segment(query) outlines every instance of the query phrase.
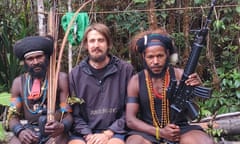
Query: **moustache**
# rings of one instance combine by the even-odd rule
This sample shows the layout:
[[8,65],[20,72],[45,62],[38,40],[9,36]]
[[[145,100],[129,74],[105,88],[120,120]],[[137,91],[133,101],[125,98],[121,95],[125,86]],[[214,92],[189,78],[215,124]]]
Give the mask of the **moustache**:
[[163,67],[159,66],[152,66],[149,68],[160,69]]
[[[28,71],[31,76],[40,78],[45,76],[46,70],[47,72],[47,68],[45,64],[46,63],[41,63],[43,64],[37,64],[32,66],[26,65],[25,64],[25,69]],[[34,69],[36,68],[40,68],[41,70],[39,72],[35,72]]]
[[28,67],[30,68],[28,69],[33,70],[36,68],[44,68],[45,65],[43,64],[37,64],[33,66]]
[[102,50],[98,48],[96,48],[91,51],[93,52],[102,52]]

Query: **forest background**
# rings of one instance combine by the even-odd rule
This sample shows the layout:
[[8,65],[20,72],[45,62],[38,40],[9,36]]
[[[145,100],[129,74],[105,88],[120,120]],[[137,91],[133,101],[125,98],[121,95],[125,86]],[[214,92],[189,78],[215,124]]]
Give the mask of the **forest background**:
[[[149,29],[164,28],[169,32],[174,41],[179,57],[178,67],[184,68],[190,52],[195,32],[203,27],[211,4],[211,0],[96,0],[90,2],[80,10],[86,12],[89,18],[89,23],[99,22],[104,23],[110,28],[115,47],[111,50],[113,54],[132,63],[138,72],[142,68],[139,56],[132,53],[129,49],[129,45],[133,36],[138,32]],[[208,100],[199,100],[198,104],[201,109],[199,120],[206,117],[217,117],[215,115],[236,112],[240,112],[240,30],[240,0],[217,0],[215,8],[212,15],[209,33],[207,37],[206,46],[203,50],[200,57],[197,69],[206,87],[212,88],[213,92],[212,97]],[[66,34],[61,25],[61,18],[68,12],[76,12],[87,0],[33,0],[1,0],[0,3],[0,92],[0,98],[9,93],[13,79],[18,75],[23,72],[22,66],[13,53],[13,46],[16,41],[26,36],[33,35],[39,35],[39,20],[38,1],[43,1],[44,5],[44,10],[41,14],[45,15],[45,23],[47,23],[47,19],[50,9],[53,8],[58,16],[60,22],[55,25],[57,29],[57,42],[60,47]],[[81,60],[84,56],[84,52],[79,44],[73,45],[67,44],[64,49],[61,65],[61,70],[67,72]],[[6,108],[3,104],[0,108],[2,114],[0,118],[3,121]],[[219,138],[221,135],[221,131],[211,131],[211,134]],[[71,52],[71,58],[68,57]],[[240,140],[237,136],[235,139]]]

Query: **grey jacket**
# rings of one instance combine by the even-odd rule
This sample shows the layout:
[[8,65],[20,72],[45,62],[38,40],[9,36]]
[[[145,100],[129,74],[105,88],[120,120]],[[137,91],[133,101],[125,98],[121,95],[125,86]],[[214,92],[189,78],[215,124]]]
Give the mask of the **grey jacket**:
[[127,95],[127,86],[128,82],[133,74],[134,70],[132,65],[114,56],[110,56],[111,58],[110,63],[106,66],[107,71],[104,75],[102,80],[97,80],[88,63],[88,57],[85,59],[71,71],[69,78],[70,90],[71,96],[75,96],[79,98],[84,101],[82,104],[77,104],[73,105],[73,119],[74,117],[73,132],[74,134],[83,136],[84,135],[109,129],[116,133],[125,133],[125,102]]

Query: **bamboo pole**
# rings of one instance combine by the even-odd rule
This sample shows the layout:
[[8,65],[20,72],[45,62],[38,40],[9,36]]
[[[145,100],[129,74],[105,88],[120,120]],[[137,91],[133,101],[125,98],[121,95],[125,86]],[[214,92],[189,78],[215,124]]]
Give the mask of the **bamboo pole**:
[[[55,41],[54,42],[54,48],[53,53],[50,59],[49,67],[48,78],[48,85],[47,106],[47,121],[54,120],[55,105],[56,93],[56,86],[53,82],[55,81],[56,77],[55,73],[56,61],[56,55],[57,47]],[[51,35],[55,40],[54,27],[55,24],[54,19],[55,21],[54,11],[53,13],[54,9],[52,8],[51,7],[48,17],[48,34]]]
[[[69,35],[70,29],[72,27],[73,23],[76,18],[78,14],[82,9],[83,8],[89,3],[93,1],[94,0],[88,0],[87,2],[83,3],[81,7],[75,12],[69,24],[63,39],[63,41],[61,45],[61,47],[59,51],[58,60],[56,70],[56,74],[57,76],[60,70],[60,66],[63,53],[64,48],[66,44],[68,35]],[[55,79],[54,84],[55,85],[57,85],[57,79]]]
[[[63,52],[69,32],[74,20],[79,12],[84,7],[90,2],[93,0],[88,0],[90,1],[85,2],[75,13],[69,24],[61,46],[60,50],[57,49],[57,43],[58,21],[58,17],[56,16],[55,7],[51,8],[49,13],[48,20],[48,35],[50,35],[53,37],[54,41],[54,50],[52,55],[50,58],[50,60],[48,72],[48,85],[47,104],[47,121],[54,120],[55,118],[54,116],[55,112],[56,98],[58,82],[58,76],[59,74],[61,61]],[[58,58],[58,62],[57,60],[57,56],[56,52],[58,52],[59,50]]]
[[[57,48],[58,30],[58,23],[59,19],[57,14],[56,16],[56,3],[55,0],[53,6],[50,10],[48,17],[48,35],[52,36],[54,43],[54,48],[52,56],[50,58],[48,73],[48,83],[47,108],[47,121],[50,121],[55,120],[55,109],[56,103],[57,89],[58,83],[55,84],[54,81],[56,81],[58,78],[58,74],[56,74],[56,67],[57,55],[56,53],[58,52]],[[55,144],[55,138],[51,138],[50,140],[51,144]]]
[[[48,106],[47,113],[47,121],[54,120],[55,118],[54,116],[55,112],[56,98],[58,82],[58,76],[59,74],[61,61],[64,48],[66,43],[67,37],[70,31],[71,25],[72,27],[73,22],[77,15],[83,7],[85,7],[88,3],[92,1],[93,0],[88,0],[90,1],[85,2],[75,13],[73,17],[70,22],[63,40],[60,50],[57,49],[57,34],[56,34],[58,31],[57,27],[58,23],[58,17],[56,16],[55,7],[50,9],[48,20],[48,34],[52,36],[54,40],[54,50],[52,55],[50,59],[49,69],[48,76],[48,82],[49,80],[48,87],[48,99],[47,108]],[[58,57],[58,61],[57,58],[56,52],[58,52],[59,51]]]
[[48,96],[47,117],[47,121],[54,120],[55,120],[55,111],[56,99],[58,83],[55,84],[54,81],[58,80],[58,75],[56,72],[56,65],[58,48],[57,44],[58,36],[59,18],[59,17],[56,11],[57,9],[56,10],[57,1],[54,1],[53,6],[50,10],[48,17],[48,35],[52,36],[54,43],[54,48],[52,56],[50,58],[49,70],[48,77],[49,84],[48,87]]

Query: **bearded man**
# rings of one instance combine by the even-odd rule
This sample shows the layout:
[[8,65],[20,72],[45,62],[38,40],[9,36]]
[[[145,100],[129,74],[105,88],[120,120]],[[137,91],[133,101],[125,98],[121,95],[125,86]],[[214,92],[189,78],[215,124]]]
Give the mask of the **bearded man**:
[[100,23],[96,23],[91,25],[86,29],[82,43],[88,52],[89,55],[76,66],[71,72],[69,77],[70,91],[72,96],[76,96],[84,102],[81,104],[74,105],[73,110],[73,116],[74,120],[73,127],[72,139],[68,144],[124,144],[124,140],[126,132],[125,125],[125,102],[127,91],[127,84],[133,73],[133,69],[132,65],[109,53],[113,45],[112,43],[110,31],[106,25]]
[[[14,46],[14,52],[17,57],[24,62],[25,73],[15,78],[12,85],[11,92],[11,104],[9,110],[9,126],[10,130],[14,133],[14,137],[10,140],[10,144],[36,144],[51,143],[53,137],[58,144],[67,144],[67,134],[72,124],[71,107],[67,103],[67,98],[69,94],[68,76],[65,72],[60,72],[58,76],[58,81],[56,101],[56,107],[55,120],[48,121],[46,120],[47,108],[47,99],[48,81],[47,74],[49,63],[50,57],[53,51],[53,39],[49,37],[35,36],[30,36],[18,41]],[[23,123],[19,120],[24,120],[24,123]]]
[[[126,140],[126,144],[152,144],[169,143],[192,144],[214,144],[213,140],[202,130],[200,126],[189,125],[187,120],[182,112],[179,116],[178,121],[173,122],[171,118],[175,115],[170,108],[171,102],[168,100],[166,91],[169,85],[170,78],[179,82],[183,73],[183,69],[173,67],[170,63],[172,59],[176,60],[176,55],[172,40],[171,39],[165,30],[148,30],[150,31],[145,31],[138,34],[133,38],[133,43],[131,48],[136,52],[139,52],[143,60],[144,69],[133,76],[129,82],[127,91],[128,93],[128,98],[126,106],[126,119],[127,125],[131,130],[128,135]],[[186,85],[195,86],[201,85],[201,81],[197,73],[192,73],[186,81]]]

